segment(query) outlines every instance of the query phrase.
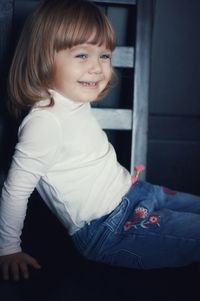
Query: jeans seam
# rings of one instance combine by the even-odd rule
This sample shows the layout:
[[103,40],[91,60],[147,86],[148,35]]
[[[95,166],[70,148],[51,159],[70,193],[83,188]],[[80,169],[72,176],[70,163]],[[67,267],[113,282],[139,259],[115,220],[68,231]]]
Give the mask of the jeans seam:
[[[102,227],[105,227],[105,224],[103,224],[99,226],[99,232],[98,230],[92,238],[91,243],[87,245],[87,247],[83,253],[83,255],[89,258],[89,254],[91,251],[92,249],[92,253],[97,254],[101,251],[102,247],[103,244],[107,237],[108,237],[110,230],[106,227],[97,243],[95,244],[96,239],[98,238],[100,229],[102,229]],[[93,246],[95,245],[95,247]]]
[[123,251],[132,255],[137,258],[138,262],[140,266],[140,268],[144,268],[144,266],[142,260],[142,256],[137,254],[136,253],[129,250],[125,248],[122,248],[120,249],[115,252],[109,255],[112,256],[113,256],[121,251]]
[[81,236],[77,233],[75,233],[73,237],[72,235],[72,239],[75,241],[76,248],[77,246],[78,251],[82,253],[82,250],[84,250],[86,245],[81,238]]
[[[108,218],[108,220],[103,223],[105,226],[109,228],[111,232],[115,233],[121,224],[124,218],[125,214],[127,211],[127,209],[130,203],[130,201],[127,197],[123,197],[121,203],[125,201],[126,201],[126,204],[123,203],[121,206],[123,206],[123,208],[120,208],[115,214],[113,217]],[[112,223],[113,222],[112,221],[118,214],[122,214],[122,215],[120,219],[117,224],[116,224]],[[113,224],[111,226],[111,223]],[[123,214],[122,212],[123,210]]]
[[[148,231],[147,229],[149,235],[160,237],[164,238],[175,239],[182,241],[188,241],[195,242],[200,241],[200,239],[188,238],[187,238],[176,236],[172,234],[160,233],[156,233],[152,231]],[[126,235],[131,237],[132,235],[136,236],[140,237],[138,236],[143,236],[143,237],[147,236],[147,232],[146,231],[143,235],[143,233],[139,233],[135,232],[134,233],[130,232],[126,234]],[[122,236],[123,237],[124,237],[123,233]]]

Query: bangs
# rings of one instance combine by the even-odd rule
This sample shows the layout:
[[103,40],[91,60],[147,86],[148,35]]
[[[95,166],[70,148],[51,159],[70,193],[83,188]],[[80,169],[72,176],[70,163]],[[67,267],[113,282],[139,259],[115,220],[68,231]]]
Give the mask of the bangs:
[[56,34],[54,48],[57,51],[72,47],[81,44],[86,43],[95,44],[100,46],[104,44],[108,50],[109,48],[112,52],[116,45],[116,39],[115,34],[111,25],[107,18],[100,10],[95,7],[95,11],[91,11],[91,2],[90,4],[90,9],[87,10],[87,6],[85,6],[83,12],[83,8],[77,7],[77,10],[69,13],[63,19]]

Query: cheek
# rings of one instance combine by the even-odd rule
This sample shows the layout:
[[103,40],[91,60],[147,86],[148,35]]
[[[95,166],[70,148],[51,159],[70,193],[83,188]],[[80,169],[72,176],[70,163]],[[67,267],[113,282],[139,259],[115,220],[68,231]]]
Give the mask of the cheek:
[[113,68],[111,68],[109,76],[109,82],[113,82],[114,79],[116,79],[116,74]]
[[105,72],[106,76],[106,79],[109,81],[112,79],[113,71],[111,67],[107,67],[106,70],[106,74]]

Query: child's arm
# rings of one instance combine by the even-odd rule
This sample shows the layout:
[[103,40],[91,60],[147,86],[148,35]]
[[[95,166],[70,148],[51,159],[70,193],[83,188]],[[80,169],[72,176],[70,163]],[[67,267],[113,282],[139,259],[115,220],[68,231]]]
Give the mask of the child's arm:
[[17,253],[16,253],[8,255],[0,256],[0,268],[2,276],[4,280],[8,280],[12,277],[15,281],[19,280],[21,276],[25,279],[29,279],[29,273],[28,266],[30,266],[36,269],[40,269],[41,266],[39,264],[36,259],[25,253],[21,252]]
[[3,273],[4,277],[6,277],[8,269],[15,270],[14,275],[18,269],[22,267],[26,270],[28,265],[34,265],[34,259],[28,255],[23,253],[20,246],[21,241],[20,238],[26,213],[28,198],[41,178],[45,175],[54,163],[56,159],[56,154],[61,141],[61,130],[58,123],[50,113],[46,112],[42,113],[37,113],[28,117],[22,125],[19,134],[19,142],[17,143],[15,152],[9,172],[3,188],[0,203],[0,268]]

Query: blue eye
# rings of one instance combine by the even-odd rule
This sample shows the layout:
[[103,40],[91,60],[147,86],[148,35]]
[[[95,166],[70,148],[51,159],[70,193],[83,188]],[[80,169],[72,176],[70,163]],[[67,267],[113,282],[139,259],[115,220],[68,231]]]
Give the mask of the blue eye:
[[102,54],[100,57],[101,59],[106,60],[110,60],[111,58],[111,54]]
[[87,54],[79,54],[74,57],[78,58],[85,59],[88,57]]

